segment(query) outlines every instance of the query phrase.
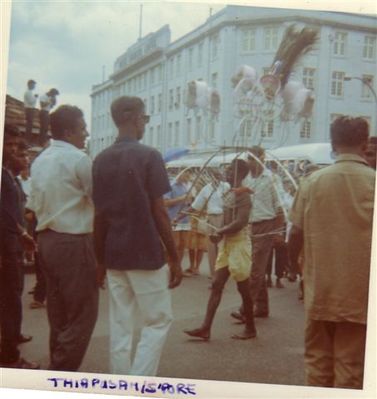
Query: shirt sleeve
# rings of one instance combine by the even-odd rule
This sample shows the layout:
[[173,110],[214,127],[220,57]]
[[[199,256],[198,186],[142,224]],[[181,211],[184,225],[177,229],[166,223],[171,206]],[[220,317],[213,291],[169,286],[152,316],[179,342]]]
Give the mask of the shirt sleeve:
[[206,201],[208,197],[208,186],[206,186],[202,188],[202,189],[196,197],[192,204],[191,205],[192,208],[198,211],[202,211],[205,206]]
[[170,192],[171,189],[166,169],[161,155],[158,151],[155,150],[150,153],[149,160],[147,165],[146,182],[146,188],[150,199],[154,200],[161,197],[165,194]]
[[86,155],[85,155],[77,162],[76,167],[76,174],[85,193],[89,198],[92,198],[92,163],[91,159]]

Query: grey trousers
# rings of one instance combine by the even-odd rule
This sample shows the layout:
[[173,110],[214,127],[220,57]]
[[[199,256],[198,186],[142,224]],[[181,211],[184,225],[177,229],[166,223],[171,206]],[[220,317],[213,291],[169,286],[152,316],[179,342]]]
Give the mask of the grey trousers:
[[273,246],[273,235],[267,234],[275,230],[275,219],[265,220],[251,225],[250,232],[252,239],[252,264],[250,280],[251,295],[257,312],[268,313],[269,309],[268,293],[265,276],[269,259]]
[[96,322],[98,310],[98,290],[96,282],[95,260],[91,234],[69,234],[57,233],[50,230],[46,230],[38,234],[38,245],[40,256],[41,266],[46,279],[47,291],[47,310],[50,329],[50,359],[49,370],[75,371],[79,368],[86,351]]

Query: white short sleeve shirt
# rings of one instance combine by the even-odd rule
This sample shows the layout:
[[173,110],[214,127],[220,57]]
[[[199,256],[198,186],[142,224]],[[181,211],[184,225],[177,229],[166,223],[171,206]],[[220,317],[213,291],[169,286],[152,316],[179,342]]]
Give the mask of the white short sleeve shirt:
[[223,208],[224,206],[223,199],[225,195],[230,189],[229,183],[225,182],[219,182],[217,186],[214,186],[214,183],[210,183],[203,187],[203,188],[196,197],[194,201],[191,206],[194,210],[201,211],[207,205],[207,213],[214,215],[219,215],[223,214]]
[[91,233],[93,230],[94,208],[91,197],[92,191],[92,163],[90,159],[85,153],[74,146],[64,141],[54,140],[51,145],[38,156],[32,165],[31,172],[31,185],[30,194],[26,207],[35,212],[38,222],[36,230],[40,231],[48,229],[61,233],[82,234]]

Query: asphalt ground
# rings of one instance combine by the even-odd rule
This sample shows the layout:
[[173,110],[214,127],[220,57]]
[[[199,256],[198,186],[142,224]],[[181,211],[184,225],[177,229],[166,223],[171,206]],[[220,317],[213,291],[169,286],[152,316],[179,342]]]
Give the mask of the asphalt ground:
[[[208,264],[205,256],[201,269],[201,275],[183,279],[182,285],[172,291],[173,301],[174,321],[169,333],[162,355],[158,375],[163,377],[262,383],[269,384],[304,385],[303,355],[304,351],[303,337],[304,315],[302,302],[298,300],[298,283],[291,283],[283,279],[284,288],[269,288],[270,308],[270,316],[264,319],[256,318],[257,338],[251,340],[239,341],[231,339],[231,335],[243,329],[230,316],[230,312],[238,308],[240,301],[235,282],[230,279],[227,284],[213,326],[210,341],[206,342],[187,337],[182,331],[187,328],[199,327],[205,313],[209,293]],[[34,287],[35,274],[26,274],[25,279],[25,287],[23,297],[24,310],[23,325],[23,333],[33,335],[33,340],[20,346],[22,356],[29,360],[38,361],[45,370],[48,364],[48,342],[49,328],[45,309],[28,309],[33,297],[27,293]],[[108,316],[108,291],[101,289],[99,315],[86,356],[79,371],[97,373],[108,373],[108,351],[109,339]],[[186,258],[183,266],[187,266]]]

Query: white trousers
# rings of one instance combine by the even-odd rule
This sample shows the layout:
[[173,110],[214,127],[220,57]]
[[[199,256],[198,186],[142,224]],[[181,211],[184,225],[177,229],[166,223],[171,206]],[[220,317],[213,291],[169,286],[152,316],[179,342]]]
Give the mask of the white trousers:
[[[172,321],[171,295],[168,286],[168,268],[165,266],[160,269],[151,271],[135,270],[128,271],[108,270],[107,275],[109,291],[110,345],[110,368],[112,374],[152,376],[156,375],[162,350]],[[134,359],[131,359],[135,321],[136,319],[142,321],[140,338],[137,343]]]

